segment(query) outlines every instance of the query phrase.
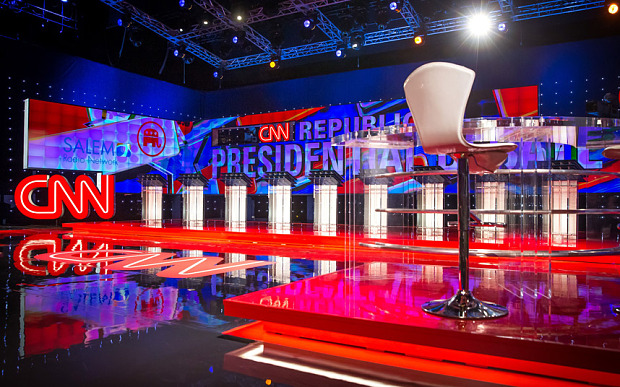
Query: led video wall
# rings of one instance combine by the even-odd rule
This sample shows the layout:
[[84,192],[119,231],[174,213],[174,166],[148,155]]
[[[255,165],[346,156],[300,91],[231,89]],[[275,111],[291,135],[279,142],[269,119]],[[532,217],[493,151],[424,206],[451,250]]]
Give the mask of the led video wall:
[[85,107],[29,99],[25,101],[24,168],[54,169],[103,172],[108,174],[130,169],[179,154],[179,145],[177,135],[181,125],[175,121]]
[[[173,185],[168,193],[182,193],[184,188],[178,178],[181,173],[200,173],[210,181],[204,191],[208,194],[224,194],[224,184],[219,178],[225,172],[245,173],[252,181],[248,194],[268,194],[268,185],[264,178],[267,172],[289,172],[295,179],[293,194],[311,194],[313,188],[309,175],[312,170],[334,170],[348,180],[348,184],[360,184],[358,174],[360,167],[396,172],[413,170],[415,166],[438,166],[444,169],[455,169],[456,165],[449,156],[425,155],[421,147],[406,149],[348,149],[332,146],[332,138],[347,133],[412,122],[405,99],[389,100],[292,110],[254,115],[224,117],[191,122],[182,122],[54,103],[31,100],[27,102],[26,147],[24,164],[29,168],[78,170],[114,173],[149,164],[155,173],[172,176]],[[525,142],[520,145],[520,158],[515,151],[508,158],[505,168],[533,168],[539,160],[575,160],[585,169],[619,170],[618,163],[604,158],[600,149],[534,142]],[[537,87],[495,90],[500,112],[516,116],[536,113]],[[620,192],[619,179],[598,178],[580,182],[580,192]],[[142,189],[136,175],[117,180],[116,193],[138,193]],[[390,186],[390,193],[404,193],[416,190],[419,185],[407,178]],[[455,187],[447,186],[446,192],[455,191]],[[526,102],[520,95],[528,96]]]

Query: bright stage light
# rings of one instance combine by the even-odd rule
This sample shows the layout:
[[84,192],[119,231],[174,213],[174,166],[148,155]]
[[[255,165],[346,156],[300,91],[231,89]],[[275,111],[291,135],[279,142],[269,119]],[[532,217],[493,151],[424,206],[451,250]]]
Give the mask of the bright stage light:
[[243,20],[243,16],[241,15],[237,15],[236,18],[237,21],[241,21]]
[[483,14],[482,13],[471,16],[468,21],[468,28],[471,34],[478,37],[487,35],[489,33],[491,26],[491,21],[488,14]]
[[179,55],[179,51],[180,50],[176,49],[173,51],[173,55],[176,57],[180,56]]
[[614,15],[618,13],[619,7],[617,3],[613,3],[609,4],[607,9],[610,14]]
[[219,72],[218,71],[214,71],[213,73],[213,77],[216,78],[220,77],[219,76]]
[[233,36],[232,41],[234,44],[238,43],[238,36]]
[[398,3],[394,1],[393,1],[389,3],[389,9],[393,11],[396,11],[398,8]]
[[424,42],[424,38],[421,36],[419,35],[414,37],[414,43],[417,45],[422,45]]
[[498,22],[497,28],[499,32],[506,32],[508,28],[507,24],[504,22],[500,22],[499,24]]
[[337,49],[335,52],[336,57],[338,58],[342,58],[346,57],[346,54],[344,50],[342,49]]
[[356,35],[351,39],[351,48],[355,50],[359,50],[363,44],[363,39],[362,35],[358,35],[360,34]]

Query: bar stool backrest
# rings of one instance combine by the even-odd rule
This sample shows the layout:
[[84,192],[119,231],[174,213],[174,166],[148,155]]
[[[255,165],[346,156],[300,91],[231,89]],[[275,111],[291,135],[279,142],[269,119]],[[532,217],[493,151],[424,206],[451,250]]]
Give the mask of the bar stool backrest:
[[465,67],[450,63],[440,62],[434,62],[420,66],[409,75],[404,84],[405,94],[424,152],[428,154],[453,154],[467,151],[468,145],[465,141],[462,133],[464,113],[475,76],[475,72]]

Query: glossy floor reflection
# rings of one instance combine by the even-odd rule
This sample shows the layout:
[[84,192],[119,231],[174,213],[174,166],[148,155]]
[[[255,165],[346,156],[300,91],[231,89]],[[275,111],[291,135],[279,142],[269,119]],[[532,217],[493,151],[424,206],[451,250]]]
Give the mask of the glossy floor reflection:
[[[245,324],[248,320],[225,316],[223,310],[223,299],[313,276],[316,265],[311,261],[271,256],[251,256],[180,248],[178,243],[171,250],[164,244],[151,243],[145,246],[129,246],[109,241],[92,242],[75,238],[63,231],[31,230],[4,233],[0,230],[1,257],[0,278],[3,287],[1,307],[2,351],[1,374],[3,380],[24,385],[46,384],[103,385],[136,383],[140,385],[251,386],[278,385],[277,380],[259,379],[223,370],[222,363],[225,354],[243,347],[243,343],[219,337],[223,331]],[[75,265],[35,260],[34,256],[45,252],[96,249],[102,248],[170,252],[175,260],[184,257],[219,257],[224,262],[237,262],[249,259],[263,261],[268,265],[214,275],[190,278],[163,278],[155,275],[163,270],[157,267],[141,270],[105,270],[102,265]]]

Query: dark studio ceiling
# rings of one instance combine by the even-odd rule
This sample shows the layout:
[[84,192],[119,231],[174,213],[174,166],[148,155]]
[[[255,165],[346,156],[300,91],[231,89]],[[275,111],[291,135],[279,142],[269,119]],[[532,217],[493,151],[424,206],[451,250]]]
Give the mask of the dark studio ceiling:
[[[205,0],[67,0],[1,0],[0,5],[0,30],[5,37],[47,47],[150,77],[202,90],[211,90],[379,66],[444,58],[477,50],[531,46],[586,39],[620,34],[620,16],[608,14],[604,0],[546,1],[513,0],[471,1],[439,0],[370,1],[320,0],[249,1]],[[472,15],[481,12],[490,17],[490,36],[480,39],[469,36],[467,26]],[[500,22],[506,23],[506,31],[501,32],[496,28]],[[415,45],[415,36],[423,37],[424,45]],[[339,48],[344,55],[336,57]],[[273,60],[276,68],[268,67]]]

